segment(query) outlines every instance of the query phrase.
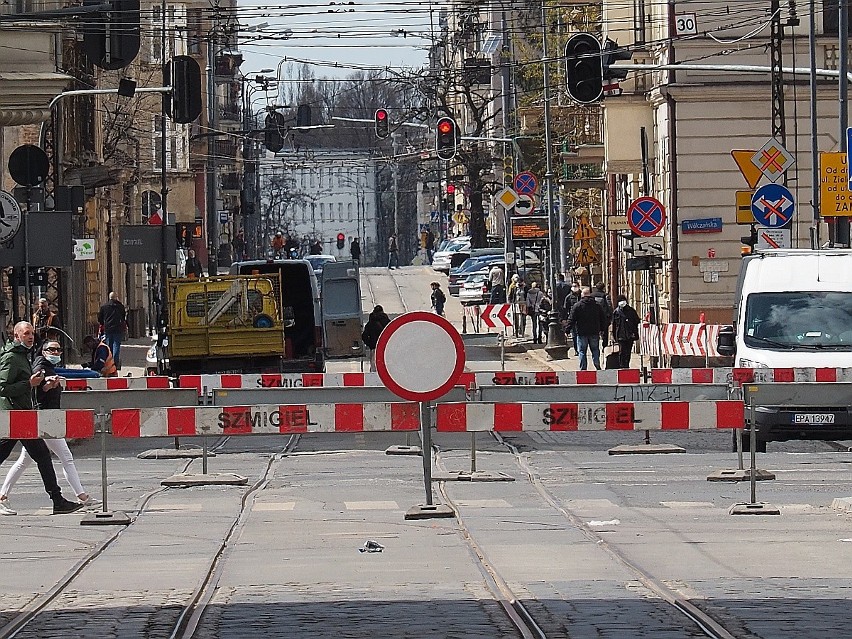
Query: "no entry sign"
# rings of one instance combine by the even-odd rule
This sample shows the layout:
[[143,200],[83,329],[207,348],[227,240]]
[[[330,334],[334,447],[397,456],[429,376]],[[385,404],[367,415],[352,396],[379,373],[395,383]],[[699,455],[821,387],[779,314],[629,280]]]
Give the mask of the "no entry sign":
[[395,319],[381,332],[376,351],[376,366],[380,379],[391,392],[404,399],[414,401],[428,401],[443,396],[454,386],[463,370],[465,362],[464,346],[460,335],[450,322],[438,315],[422,311],[403,314]]

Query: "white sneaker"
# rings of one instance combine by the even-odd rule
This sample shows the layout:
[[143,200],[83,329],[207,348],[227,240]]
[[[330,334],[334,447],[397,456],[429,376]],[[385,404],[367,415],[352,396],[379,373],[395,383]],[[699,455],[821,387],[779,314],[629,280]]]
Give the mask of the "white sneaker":
[[5,515],[10,516],[17,515],[17,512],[10,507],[8,498],[0,501],[0,515]]
[[80,499],[80,501],[83,505],[87,507],[99,505],[102,503],[101,501],[90,496],[85,500]]

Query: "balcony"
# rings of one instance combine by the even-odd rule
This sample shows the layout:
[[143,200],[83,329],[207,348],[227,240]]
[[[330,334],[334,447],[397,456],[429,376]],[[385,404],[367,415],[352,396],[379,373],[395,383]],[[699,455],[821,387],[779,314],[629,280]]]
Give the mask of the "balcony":
[[217,165],[222,166],[235,166],[237,162],[239,149],[238,144],[235,140],[229,139],[219,139],[215,145],[215,153]]
[[225,53],[216,57],[215,66],[215,74],[217,82],[232,82],[236,75],[243,60],[242,54],[236,53]]
[[563,163],[562,168],[562,174],[559,180],[559,184],[564,188],[571,189],[604,189],[606,186],[606,179],[600,163],[578,164]]

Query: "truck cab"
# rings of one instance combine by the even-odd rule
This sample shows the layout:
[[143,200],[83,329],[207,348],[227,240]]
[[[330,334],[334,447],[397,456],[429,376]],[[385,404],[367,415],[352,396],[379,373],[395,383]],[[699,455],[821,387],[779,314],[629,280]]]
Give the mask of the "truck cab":
[[[845,249],[809,250],[800,249],[767,250],[744,258],[738,280],[733,325],[721,329],[717,348],[720,354],[735,356],[735,367],[755,368],[755,381],[760,381],[760,369],[777,368],[842,368],[852,366],[852,251]],[[759,449],[765,449],[765,442],[793,439],[829,439],[852,437],[852,422],[845,407],[814,405],[760,406],[756,413]]]

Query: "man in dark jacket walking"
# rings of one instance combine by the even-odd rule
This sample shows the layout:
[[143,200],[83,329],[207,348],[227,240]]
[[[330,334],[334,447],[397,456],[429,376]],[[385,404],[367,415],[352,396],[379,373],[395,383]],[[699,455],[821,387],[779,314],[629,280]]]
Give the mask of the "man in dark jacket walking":
[[[34,343],[35,335],[32,324],[20,321],[13,329],[14,341],[7,345],[0,357],[0,410],[33,410],[32,394],[35,387],[47,385],[44,372],[33,374],[29,358],[29,352]],[[69,501],[64,498],[58,485],[49,450],[43,439],[21,439],[21,443],[30,455],[36,462],[46,490],[53,502],[53,513],[58,514],[74,512],[84,505]],[[0,439],[0,464],[7,459],[18,440],[14,439]],[[15,513],[6,503],[0,502],[0,512],[7,514]],[[54,378],[53,384],[59,385],[58,379]]]
[[603,310],[605,318],[605,326],[601,334],[601,346],[605,348],[608,344],[608,337],[609,327],[612,319],[613,311],[612,305],[605,289],[603,282],[597,282],[591,294],[594,299]]
[[100,332],[105,338],[106,343],[112,354],[117,370],[121,370],[120,350],[126,329],[126,311],[124,305],[119,301],[118,296],[115,292],[110,292],[109,297],[109,301],[100,308],[97,319],[102,328]]
[[612,323],[613,340],[619,344],[619,368],[629,368],[634,343],[639,337],[638,328],[639,330],[640,319],[636,310],[629,306],[625,295],[617,295],[617,306],[613,314]]
[[580,370],[587,370],[587,350],[591,348],[593,363],[596,369],[600,371],[600,336],[607,328],[606,319],[602,308],[591,295],[591,290],[584,286],[581,290],[581,299],[571,310],[568,321],[568,328],[575,333],[578,350]]
[[370,358],[371,370],[375,372],[375,352],[380,335],[384,328],[390,323],[390,319],[384,311],[382,305],[376,305],[370,314],[362,333],[362,340],[367,348],[370,352]]

